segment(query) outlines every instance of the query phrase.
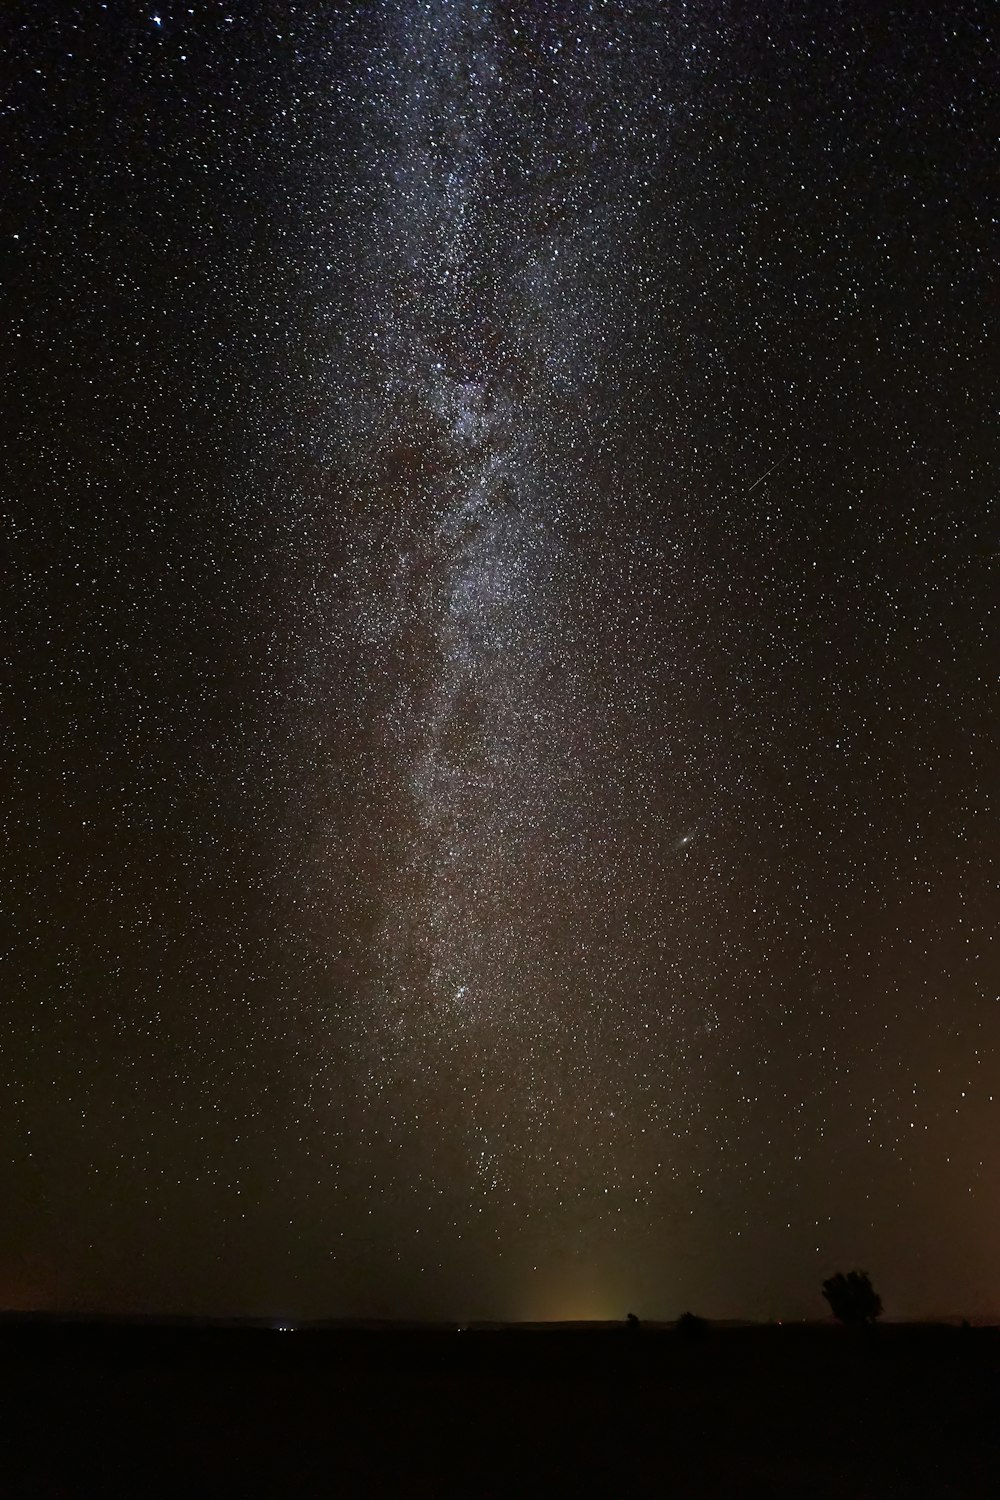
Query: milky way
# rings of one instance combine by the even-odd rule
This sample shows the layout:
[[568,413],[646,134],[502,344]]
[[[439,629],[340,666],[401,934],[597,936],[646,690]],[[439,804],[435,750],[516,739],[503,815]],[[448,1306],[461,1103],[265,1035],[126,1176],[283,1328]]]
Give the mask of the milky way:
[[[655,317],[656,299],[642,295],[650,250],[641,219],[651,162],[645,140],[667,136],[666,103],[627,66],[641,42],[682,55],[689,40],[679,24],[654,34],[636,18],[585,10],[563,25],[551,17],[506,18],[480,4],[416,7],[386,28],[358,104],[362,138],[376,142],[351,223],[355,293],[329,389],[352,392],[337,423],[335,467],[347,457],[358,488],[346,544],[351,558],[332,615],[354,620],[351,650],[368,653],[372,686],[353,732],[374,757],[375,889],[364,979],[354,971],[351,1064],[364,1078],[364,1120],[400,1143],[419,1194],[447,1197],[459,1239],[465,1218],[524,1203],[576,1258],[630,1206],[634,1222],[646,1220],[660,1179],[670,1180],[716,1013],[702,975],[707,953],[689,929],[688,889],[703,884],[701,916],[724,900],[728,873],[684,869],[693,797],[720,798],[711,767],[699,786],[670,743],[675,719],[690,714],[690,694],[671,667],[694,654],[683,609],[660,641],[646,605],[621,620],[601,569],[642,539],[608,527],[607,502],[632,479],[616,433],[644,337],[638,312]],[[323,676],[304,685],[313,715],[328,688]],[[317,839],[323,848],[323,798],[317,796]],[[568,1203],[574,1229],[557,1224]]]
[[[571,575],[575,538],[594,523],[600,498],[588,469],[614,416],[622,355],[622,303],[636,266],[620,242],[635,232],[635,162],[611,184],[601,182],[609,160],[628,156],[629,119],[588,121],[594,87],[610,94],[619,80],[602,59],[609,28],[584,17],[577,36],[542,31],[525,41],[553,59],[551,93],[541,119],[516,49],[525,30],[482,7],[454,5],[415,11],[388,45],[392,63],[381,104],[391,140],[372,217],[381,244],[366,266],[367,318],[357,342],[374,354],[372,383],[385,397],[361,407],[372,444],[372,504],[389,517],[390,578],[363,579],[365,597],[382,616],[390,660],[385,749],[402,771],[402,814],[385,893],[383,996],[390,1025],[414,1044],[425,1068],[436,1050],[478,1074],[465,1125],[483,1139],[481,1159],[492,1161],[504,1115],[521,1147],[560,1106],[559,1054],[568,1029],[586,1038],[594,977],[559,941],[567,900],[562,871],[579,880],[593,852],[595,786],[590,745],[603,713],[587,671],[587,627],[574,637]],[[561,58],[565,40],[577,55]]]

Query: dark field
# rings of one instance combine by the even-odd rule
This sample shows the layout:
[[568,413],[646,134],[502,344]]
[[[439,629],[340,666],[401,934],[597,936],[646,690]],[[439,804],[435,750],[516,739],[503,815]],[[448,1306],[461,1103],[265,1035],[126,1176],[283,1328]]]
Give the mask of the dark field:
[[988,1329],[884,1327],[868,1338],[820,1328],[715,1329],[690,1344],[671,1331],[294,1331],[14,1324],[2,1328],[3,1449],[0,1496],[395,1496],[673,1496],[1000,1497],[1000,1336]]

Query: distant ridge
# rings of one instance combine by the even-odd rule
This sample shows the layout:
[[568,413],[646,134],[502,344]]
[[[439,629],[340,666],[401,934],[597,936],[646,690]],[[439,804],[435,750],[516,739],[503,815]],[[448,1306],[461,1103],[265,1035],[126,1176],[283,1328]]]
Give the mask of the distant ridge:
[[[593,1333],[626,1330],[626,1320],[428,1320],[352,1317],[299,1320],[281,1315],[234,1317],[160,1313],[112,1313],[101,1311],[0,1309],[0,1328],[28,1326],[255,1331],[267,1332],[438,1333]],[[831,1317],[810,1319],[758,1320],[729,1318],[703,1320],[710,1331],[788,1330],[835,1331],[839,1327]],[[885,1329],[997,1329],[1000,1317],[943,1314],[939,1316],[881,1319],[877,1327]],[[670,1332],[677,1328],[677,1320],[642,1319],[639,1331]]]

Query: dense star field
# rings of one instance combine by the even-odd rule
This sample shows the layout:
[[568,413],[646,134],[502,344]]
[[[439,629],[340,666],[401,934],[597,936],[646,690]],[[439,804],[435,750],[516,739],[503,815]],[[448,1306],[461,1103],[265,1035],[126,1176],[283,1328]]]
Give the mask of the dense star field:
[[15,179],[5,195],[4,733],[3,1192],[0,1305],[270,1314],[541,1317],[822,1315],[819,1283],[837,1267],[868,1266],[891,1315],[1000,1314],[1000,1017],[996,925],[996,484],[995,201],[988,107],[997,76],[986,7],[662,0],[377,0],[373,5],[109,3],[15,8],[3,21],[13,75],[2,117]]

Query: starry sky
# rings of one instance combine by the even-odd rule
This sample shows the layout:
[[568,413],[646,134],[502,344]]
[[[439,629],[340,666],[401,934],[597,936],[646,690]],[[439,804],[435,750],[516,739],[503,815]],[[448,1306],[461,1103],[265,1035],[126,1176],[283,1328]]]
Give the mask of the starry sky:
[[701,0],[413,0],[58,3],[5,14],[4,192],[3,791],[2,1306],[228,1314],[535,1318],[824,1315],[819,1283],[836,1268],[868,1267],[890,1315],[1000,1315],[1000,967],[995,950],[996,752],[996,200],[988,104],[998,79],[985,6]]

